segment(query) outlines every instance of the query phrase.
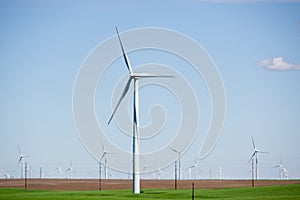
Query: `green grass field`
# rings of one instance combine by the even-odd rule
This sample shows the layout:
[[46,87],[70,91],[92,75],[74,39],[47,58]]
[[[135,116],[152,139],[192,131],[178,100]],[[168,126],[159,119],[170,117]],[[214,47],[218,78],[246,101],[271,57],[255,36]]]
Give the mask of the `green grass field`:
[[[96,191],[50,191],[34,190],[12,189],[0,188],[0,199],[31,199],[35,200],[42,199],[53,199],[57,200],[74,199],[108,199],[110,200],[135,199],[191,199],[191,189],[181,189],[177,190],[165,189],[146,189],[142,191],[143,193],[137,195],[133,195],[130,190],[118,190]],[[273,186],[249,188],[238,188],[216,189],[195,189],[195,199],[265,199],[300,199],[300,183],[295,185]]]

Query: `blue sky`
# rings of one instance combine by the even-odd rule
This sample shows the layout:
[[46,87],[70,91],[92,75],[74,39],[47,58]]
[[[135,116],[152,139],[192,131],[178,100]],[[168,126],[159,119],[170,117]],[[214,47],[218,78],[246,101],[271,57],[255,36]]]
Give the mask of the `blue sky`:
[[[272,168],[283,157],[284,166],[289,172],[291,178],[300,178],[299,134],[300,126],[300,88],[300,4],[296,1],[232,1],[228,3],[220,0],[213,3],[206,1],[131,1],[127,2],[119,1],[38,1],[0,1],[0,12],[1,40],[0,51],[0,89],[2,96],[0,102],[0,138],[0,172],[17,177],[21,176],[17,165],[19,144],[24,154],[30,155],[28,161],[33,169],[34,176],[38,176],[38,170],[41,165],[50,177],[55,175],[54,170],[60,163],[64,169],[68,168],[70,161],[73,160],[75,176],[96,176],[97,163],[87,152],[82,145],[76,132],[72,111],[72,94],[74,81],[81,64],[95,46],[115,34],[114,26],[118,26],[120,31],[145,27],[161,27],[175,30],[188,35],[204,47],[216,64],[223,79],[227,98],[227,115],[222,135],[215,148],[210,155],[198,163],[202,172],[202,177],[207,178],[209,169],[211,169],[214,177],[217,177],[218,167],[222,165],[224,177],[250,178],[248,161],[252,153],[251,136],[255,139],[257,146],[271,154],[260,156],[260,173],[263,178],[278,177],[278,170]],[[194,153],[201,144],[200,137],[183,158],[184,168],[188,168],[193,162],[195,157]],[[164,177],[171,176],[171,170],[166,168]]]

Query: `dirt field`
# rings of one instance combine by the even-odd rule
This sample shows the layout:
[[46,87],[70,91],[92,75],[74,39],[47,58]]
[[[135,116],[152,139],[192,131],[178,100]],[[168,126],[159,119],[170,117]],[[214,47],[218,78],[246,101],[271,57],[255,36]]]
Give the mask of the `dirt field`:
[[[99,186],[99,181],[95,179],[28,179],[27,189],[48,190],[98,190]],[[251,187],[251,180],[195,180],[195,188],[220,188],[243,187]],[[124,180],[112,179],[110,180],[102,180],[101,184],[102,190],[115,189],[131,189],[132,185],[132,180]],[[141,180],[141,188],[174,188],[174,180]],[[255,186],[268,186],[273,185],[296,184],[300,184],[300,181],[292,180],[260,180],[255,182]],[[0,188],[24,188],[24,180],[18,179],[0,179]],[[178,183],[178,188],[191,188],[192,182],[194,181],[188,180],[179,180]]]

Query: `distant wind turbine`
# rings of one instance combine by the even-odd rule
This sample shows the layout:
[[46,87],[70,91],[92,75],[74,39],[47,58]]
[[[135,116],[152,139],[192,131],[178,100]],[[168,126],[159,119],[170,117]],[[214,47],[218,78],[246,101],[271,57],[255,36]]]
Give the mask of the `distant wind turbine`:
[[58,174],[58,177],[61,178],[62,178],[62,167],[60,163],[59,166],[56,168],[54,169],[57,170]]
[[269,154],[268,152],[262,151],[256,148],[254,140],[252,136],[251,136],[253,148],[254,148],[254,151],[251,157],[248,162],[249,163],[255,156],[255,177],[257,181],[258,175],[258,158],[257,154],[260,153],[264,153]]
[[274,168],[279,168],[279,178],[287,178],[288,176],[288,171],[284,168],[282,163],[283,159],[281,157],[279,164],[275,165]]
[[40,167],[40,173],[39,171],[40,179],[46,178],[45,177],[47,176],[46,172],[45,174],[42,167]]
[[218,167],[219,171],[219,179],[223,179],[223,167],[221,166]]
[[72,164],[72,160],[71,159],[70,167],[69,168],[65,170],[65,172],[69,172],[69,178],[71,179],[72,178],[73,170]]
[[182,150],[180,151],[175,149],[171,147],[168,147],[168,148],[177,154],[178,154],[178,180],[182,179],[181,178],[181,171],[182,173],[181,168],[181,162]]
[[0,170],[0,177],[4,177],[6,179],[10,179],[10,175],[6,172],[2,170]]
[[[196,180],[197,179],[197,175],[199,171],[197,163],[197,158],[196,158],[193,165],[188,169],[195,171],[194,172],[194,179]],[[190,171],[189,173],[191,173]],[[190,178],[191,180],[191,177]]]
[[28,168],[27,166],[28,170],[27,168],[28,172],[28,178],[32,178],[32,168],[28,163]]
[[113,154],[113,153],[106,150],[104,145],[101,140],[101,144],[103,152],[100,158],[100,168],[101,166],[101,162],[104,158],[104,167],[105,179],[107,179],[107,155],[109,154]]
[[19,144],[18,147],[19,155],[19,159],[17,165],[18,167],[21,162],[21,178],[25,177],[24,176],[24,158],[30,157],[28,155],[24,155],[21,150]]
[[129,73],[129,78],[122,93],[118,102],[108,122],[109,125],[111,121],[120,104],[127,93],[130,87],[132,80],[133,82],[134,86],[133,111],[133,133],[132,137],[133,141],[133,193],[140,193],[140,177],[139,156],[139,93],[138,80],[145,78],[169,78],[173,76],[165,76],[146,73],[134,73],[131,66],[120,37],[117,27],[116,26],[116,30],[120,45],[122,50],[123,58],[124,60]]
[[161,169],[160,167],[157,171],[157,176],[159,181],[160,180],[162,175],[164,175],[164,173]]

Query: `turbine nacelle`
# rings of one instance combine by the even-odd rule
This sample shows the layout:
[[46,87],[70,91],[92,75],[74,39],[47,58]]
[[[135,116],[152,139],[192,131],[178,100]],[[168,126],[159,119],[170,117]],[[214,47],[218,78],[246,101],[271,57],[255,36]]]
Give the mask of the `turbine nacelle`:
[[19,158],[17,165],[18,166],[24,159],[25,158],[30,157],[27,155],[22,154],[21,150],[19,145],[18,144]]
[[130,78],[134,79],[147,78],[173,78],[174,76],[161,75],[146,73],[132,73],[134,74],[130,74]]
[[258,162],[257,155],[259,153],[263,153],[270,154],[267,152],[263,151],[256,148],[253,137],[251,136],[253,148],[254,148],[254,151],[248,162],[249,163],[254,157],[255,156],[256,156],[255,160],[256,158],[256,164]]

